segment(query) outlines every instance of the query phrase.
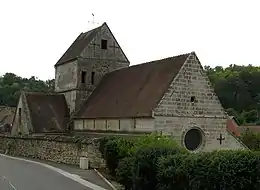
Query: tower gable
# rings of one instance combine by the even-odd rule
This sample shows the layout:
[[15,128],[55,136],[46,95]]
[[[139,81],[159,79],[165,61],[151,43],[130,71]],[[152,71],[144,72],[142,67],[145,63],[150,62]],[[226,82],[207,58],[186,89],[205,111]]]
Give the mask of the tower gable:
[[176,116],[199,117],[210,117],[225,118],[226,116],[225,112],[215,92],[195,53],[191,53],[175,78],[172,82],[167,92],[164,96],[155,110],[155,115],[162,116]]
[[95,59],[100,59],[115,60],[118,62],[125,63],[129,63],[129,61],[120,46],[110,29],[106,23],[104,23],[95,34],[89,44],[85,47],[80,56],[81,57],[86,59],[90,58]]

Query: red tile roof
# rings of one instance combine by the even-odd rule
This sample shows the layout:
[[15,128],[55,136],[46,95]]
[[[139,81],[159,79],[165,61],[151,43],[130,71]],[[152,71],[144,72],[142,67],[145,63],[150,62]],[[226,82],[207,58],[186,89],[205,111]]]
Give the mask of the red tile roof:
[[239,137],[241,135],[239,129],[239,127],[233,118],[228,118],[227,123],[227,130],[232,133],[236,136]]
[[136,65],[111,72],[104,76],[102,80],[76,115],[75,118],[116,118],[139,117],[152,117],[152,111],[157,105],[167,90],[172,81],[178,73],[180,69],[190,54],[185,54],[177,56],[142,64]]

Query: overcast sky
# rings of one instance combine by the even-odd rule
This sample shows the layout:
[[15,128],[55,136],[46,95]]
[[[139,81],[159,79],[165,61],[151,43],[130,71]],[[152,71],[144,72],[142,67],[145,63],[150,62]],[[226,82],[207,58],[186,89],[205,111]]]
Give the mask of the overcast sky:
[[94,26],[88,21],[92,21],[92,12],[95,16],[96,26],[106,21],[132,65],[189,52],[195,51],[203,65],[214,66],[218,65],[227,66],[231,64],[248,65],[246,64],[260,65],[260,56],[259,52],[260,38],[260,2],[251,0],[170,0],[0,0],[0,67],[0,74],[11,72],[24,77],[36,76],[43,80],[54,78],[54,65],[79,34],[88,30]]

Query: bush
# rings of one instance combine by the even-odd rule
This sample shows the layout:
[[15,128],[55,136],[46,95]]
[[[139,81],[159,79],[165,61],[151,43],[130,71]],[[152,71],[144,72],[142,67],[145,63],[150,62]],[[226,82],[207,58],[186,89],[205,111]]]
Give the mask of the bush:
[[[175,141],[170,138],[166,137],[159,136],[153,135],[148,135],[137,140],[134,144],[130,151],[131,158],[127,158],[123,160],[119,166],[118,164],[117,173],[117,177],[121,184],[128,188],[130,187],[131,182],[134,189],[138,186],[138,189],[156,189],[157,181],[156,176],[158,167],[157,166],[158,161],[162,156],[166,156],[174,154],[185,153],[187,152],[178,146]],[[130,176],[132,178],[132,182],[131,180]]]
[[105,144],[104,147],[104,158],[106,162],[106,165],[112,175],[115,175],[115,170],[117,167],[120,159],[122,159],[128,156],[130,156],[129,153],[129,149],[133,146],[133,142],[129,140],[126,140],[120,137],[117,138],[108,140]]
[[248,189],[253,190],[259,189],[260,185],[259,178],[260,180],[260,155],[258,152],[244,151],[232,151],[217,151],[209,153],[204,153],[180,155],[169,156],[168,158],[161,158],[159,162],[159,170],[157,174],[157,179],[159,183],[157,187],[162,190],[170,190],[175,189],[184,190],[188,189],[197,190],[205,189],[210,190],[217,190],[221,189],[236,190]]
[[137,151],[143,148],[150,147],[163,147],[176,148],[180,149],[179,145],[171,138],[166,136],[159,136],[155,134],[149,134],[151,135],[142,136],[144,137],[139,137],[134,143],[131,149],[130,150],[130,154],[134,155]]
[[105,151],[104,153],[105,149],[106,143],[110,141],[114,140],[117,138],[114,136],[110,136],[106,137],[103,137],[99,139],[99,151],[101,152],[103,159],[104,157]]
[[133,170],[135,162],[135,157],[131,156],[133,157],[127,157],[119,161],[118,168],[117,166],[116,173],[116,179],[120,184],[124,185],[125,189],[125,190],[129,190],[132,189],[133,183]]

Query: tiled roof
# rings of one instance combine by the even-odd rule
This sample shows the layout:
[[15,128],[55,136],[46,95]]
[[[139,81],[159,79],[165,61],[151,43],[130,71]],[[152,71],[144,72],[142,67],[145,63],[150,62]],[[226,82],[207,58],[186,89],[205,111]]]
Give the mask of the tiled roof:
[[68,49],[58,61],[55,65],[56,66],[60,65],[69,61],[75,59],[80,56],[81,53],[85,48],[97,34],[100,30],[101,28],[105,23],[103,25],[87,32],[83,33],[80,34]]
[[175,77],[190,54],[185,54],[164,59],[136,65],[111,72],[104,77],[94,91],[75,116],[75,118],[115,118],[138,117],[152,117],[152,111],[157,105],[167,90],[172,81]]
[[69,112],[67,104],[64,95],[60,94],[52,94],[38,93],[26,92],[25,95],[30,113],[31,118],[34,131],[33,130],[34,133],[49,132],[62,132],[66,130],[67,124],[69,120]]
[[227,130],[232,133],[236,136],[239,137],[241,135],[239,129],[239,127],[233,118],[228,118],[227,123]]

